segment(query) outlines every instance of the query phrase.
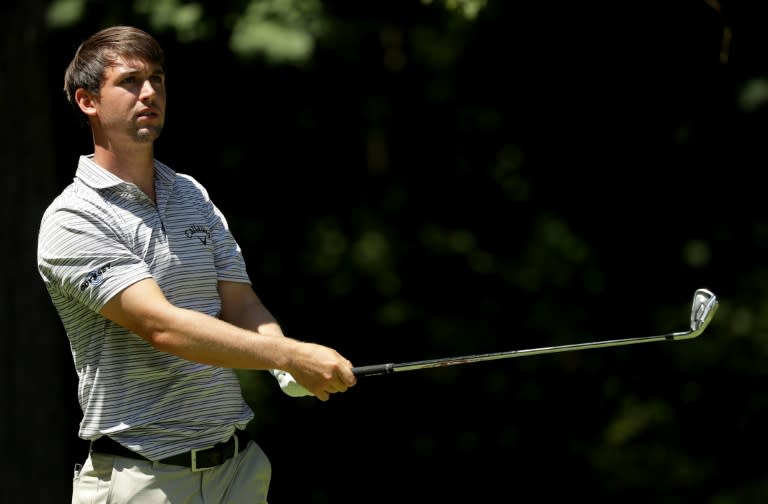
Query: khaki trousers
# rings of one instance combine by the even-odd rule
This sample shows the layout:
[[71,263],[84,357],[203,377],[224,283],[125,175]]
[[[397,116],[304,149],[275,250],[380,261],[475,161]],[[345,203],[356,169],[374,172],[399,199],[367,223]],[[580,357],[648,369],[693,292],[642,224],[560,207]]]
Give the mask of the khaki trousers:
[[251,440],[239,454],[219,466],[206,470],[194,472],[187,468],[91,452],[80,470],[76,472],[73,483],[72,504],[267,504],[267,496],[271,475],[271,463],[258,444]]

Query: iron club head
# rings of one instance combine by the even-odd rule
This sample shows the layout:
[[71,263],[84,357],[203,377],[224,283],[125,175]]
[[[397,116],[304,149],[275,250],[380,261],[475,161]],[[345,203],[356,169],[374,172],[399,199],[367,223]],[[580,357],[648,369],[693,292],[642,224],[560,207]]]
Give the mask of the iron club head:
[[694,295],[691,316],[691,337],[695,337],[701,334],[711,321],[718,307],[719,303],[715,294],[708,290],[703,288],[697,290]]

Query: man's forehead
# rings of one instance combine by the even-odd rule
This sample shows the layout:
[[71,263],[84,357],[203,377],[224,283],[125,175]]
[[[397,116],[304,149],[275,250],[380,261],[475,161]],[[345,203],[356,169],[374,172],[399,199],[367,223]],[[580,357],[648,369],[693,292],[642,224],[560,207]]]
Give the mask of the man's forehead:
[[140,58],[133,57],[117,56],[112,61],[112,62],[107,70],[113,73],[148,72],[155,72],[162,71],[162,68],[160,64],[147,61]]

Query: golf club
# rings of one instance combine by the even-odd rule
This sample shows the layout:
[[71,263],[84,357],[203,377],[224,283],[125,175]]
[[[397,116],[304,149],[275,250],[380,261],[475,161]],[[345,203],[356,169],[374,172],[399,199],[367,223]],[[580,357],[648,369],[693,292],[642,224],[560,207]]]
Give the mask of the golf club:
[[518,357],[587,349],[610,347],[641,343],[663,341],[670,341],[695,338],[703,332],[712,320],[719,304],[717,297],[711,291],[702,288],[697,290],[694,294],[690,320],[690,328],[684,331],[652,336],[610,340],[546,347],[481,354],[449,358],[442,358],[400,363],[391,363],[353,367],[352,371],[357,376],[368,376],[439,367]]

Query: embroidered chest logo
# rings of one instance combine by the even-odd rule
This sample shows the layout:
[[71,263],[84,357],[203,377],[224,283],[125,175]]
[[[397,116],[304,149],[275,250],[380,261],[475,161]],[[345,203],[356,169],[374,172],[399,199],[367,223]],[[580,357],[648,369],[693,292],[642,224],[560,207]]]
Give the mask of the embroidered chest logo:
[[208,240],[212,237],[207,226],[193,225],[184,231],[186,238],[197,238],[203,245],[207,245]]
[[85,279],[81,283],[79,287],[81,291],[83,291],[90,286],[97,286],[103,283],[106,272],[110,270],[111,266],[111,263],[107,263],[107,264],[95,270],[88,272]]

